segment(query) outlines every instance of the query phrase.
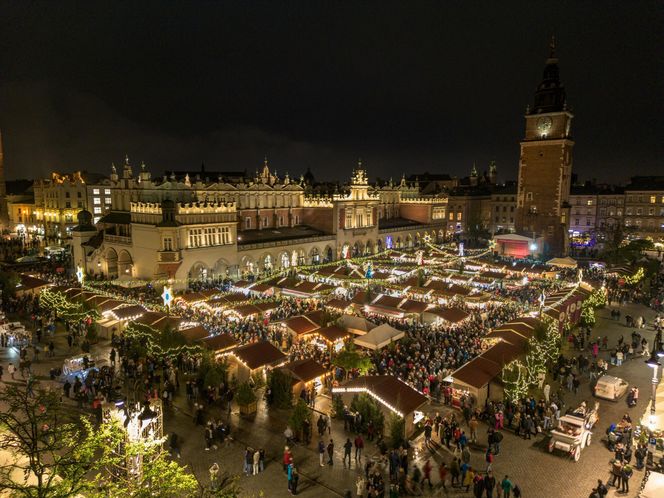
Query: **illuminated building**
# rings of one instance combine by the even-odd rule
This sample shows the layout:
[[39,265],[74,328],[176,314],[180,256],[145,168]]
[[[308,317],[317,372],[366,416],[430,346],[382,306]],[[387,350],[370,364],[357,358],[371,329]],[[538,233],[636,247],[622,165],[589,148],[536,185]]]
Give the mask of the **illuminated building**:
[[[108,278],[138,278],[148,280],[174,280],[174,288],[183,288],[188,280],[248,277],[262,272],[372,254],[386,249],[414,247],[423,243],[425,235],[435,242],[445,238],[447,194],[421,194],[417,185],[402,179],[400,183],[370,184],[365,169],[359,162],[348,185],[323,189],[313,188],[302,179],[294,181],[287,174],[282,178],[270,169],[266,159],[261,172],[250,178],[203,177],[204,172],[193,177],[172,173],[155,180],[143,164],[137,176],[126,159],[121,175],[113,166],[110,178],[103,188],[111,191],[111,209],[97,221],[97,231],[87,225],[73,232],[75,264],[83,266],[88,273],[102,274]],[[88,211],[91,196],[88,189]]]
[[520,156],[517,201],[516,231],[523,235],[543,240],[543,247],[539,248],[538,253],[546,255],[562,255],[566,253],[569,220],[568,203],[571,182],[573,142],[571,132],[571,124],[573,116],[567,105],[565,89],[559,78],[558,60],[555,54],[555,45],[552,41],[542,80],[535,93],[534,105],[526,110],[525,119],[526,123],[525,136],[520,145]]

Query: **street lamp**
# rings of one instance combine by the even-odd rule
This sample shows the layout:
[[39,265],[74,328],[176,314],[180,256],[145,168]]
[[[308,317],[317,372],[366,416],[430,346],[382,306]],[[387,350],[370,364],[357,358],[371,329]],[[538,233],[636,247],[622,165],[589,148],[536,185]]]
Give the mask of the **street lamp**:
[[659,342],[653,345],[653,349],[650,358],[644,362],[649,366],[653,368],[653,372],[651,398],[651,406],[649,424],[649,430],[654,430],[655,417],[656,413],[656,394],[658,382],[658,368],[660,365],[659,359],[660,355],[658,354],[661,350],[661,340]]

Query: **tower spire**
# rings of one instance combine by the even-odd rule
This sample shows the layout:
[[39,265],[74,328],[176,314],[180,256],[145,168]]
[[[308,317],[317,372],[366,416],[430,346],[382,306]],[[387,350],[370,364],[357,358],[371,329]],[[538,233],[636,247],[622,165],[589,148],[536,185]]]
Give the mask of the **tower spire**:
[[549,45],[549,59],[556,59],[556,44],[555,35],[552,34]]
[[534,105],[530,110],[529,114],[538,113],[558,112],[565,109],[566,100],[566,96],[564,87],[560,80],[558,63],[558,59],[556,55],[556,41],[554,36],[552,36],[549,45],[549,50],[544,69],[542,79],[535,93]]

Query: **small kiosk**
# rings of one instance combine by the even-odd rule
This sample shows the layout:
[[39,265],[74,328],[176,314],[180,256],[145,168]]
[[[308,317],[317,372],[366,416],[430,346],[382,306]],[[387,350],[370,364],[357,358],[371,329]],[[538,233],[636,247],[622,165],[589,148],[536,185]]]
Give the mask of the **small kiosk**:
[[288,358],[282,352],[269,342],[265,341],[261,341],[242,346],[233,350],[226,354],[229,360],[229,375],[236,377],[239,384],[248,381],[253,375],[260,374],[265,376],[266,369],[277,367],[285,362]]
[[422,408],[429,400],[426,396],[394,376],[382,375],[384,376],[362,376],[348,381],[342,385],[333,387],[332,393],[341,395],[344,403],[350,406],[353,396],[360,393],[366,393],[377,401],[386,416],[393,413],[404,419],[405,423],[405,434],[407,438],[415,431],[416,425],[423,417]]

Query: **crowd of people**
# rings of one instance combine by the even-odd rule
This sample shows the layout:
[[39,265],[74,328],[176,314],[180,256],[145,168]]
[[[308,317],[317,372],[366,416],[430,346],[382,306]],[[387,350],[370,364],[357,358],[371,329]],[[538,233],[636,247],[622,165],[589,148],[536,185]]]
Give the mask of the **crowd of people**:
[[[525,397],[517,402],[489,402],[484,406],[475,406],[472,397],[462,398],[460,410],[463,421],[454,416],[438,416],[423,421],[426,443],[445,445],[453,454],[452,463],[436,465],[440,484],[473,493],[475,497],[520,496],[520,489],[508,478],[494,475],[493,464],[499,454],[503,430],[510,430],[527,439],[555,427],[565,407],[562,390],[575,392],[585,373],[593,381],[609,368],[598,352],[609,349],[606,337],[593,339],[589,328],[578,332],[569,339],[580,354],[570,357],[559,357],[552,367],[553,378],[561,383],[561,390],[551,394],[549,384],[541,385],[543,398]],[[539,284],[495,290],[504,301],[481,309],[471,308],[459,302],[454,305],[470,312],[469,318],[460,325],[426,325],[418,322],[390,319],[377,315],[366,316],[377,323],[388,323],[407,332],[404,339],[376,352],[362,351],[372,362],[370,373],[395,375],[435,399],[451,404],[451,396],[442,379],[480,353],[483,347],[482,339],[491,328],[517,317],[525,310],[537,304],[543,289]],[[231,440],[229,419],[212,416],[210,406],[220,406],[230,409],[233,391],[227,382],[208,387],[196,374],[201,365],[199,357],[184,353],[170,359],[137,354],[121,336],[113,336],[109,365],[63,385],[64,394],[89,407],[101,418],[101,402],[127,397],[129,387],[137,400],[161,399],[167,410],[180,391],[180,384],[184,384],[187,401],[192,410],[194,425],[202,430],[205,450],[212,451]],[[279,297],[270,317],[232,318],[218,311],[200,306],[184,306],[176,311],[184,320],[200,322],[212,334],[229,333],[242,343],[269,341],[287,353],[290,360],[314,358],[327,369],[331,368],[329,351],[309,341],[298,341],[274,323],[287,318],[322,309],[322,301]],[[422,494],[426,485],[431,486],[435,468],[429,459],[417,466],[409,456],[413,454],[405,447],[388,450],[378,437],[381,459],[362,464],[363,441],[350,424],[347,429],[351,434],[343,445],[343,465],[351,469],[351,450],[355,451],[355,467],[363,465],[356,489],[358,496],[393,496]],[[22,297],[4,302],[7,311],[33,321],[34,328],[47,338],[57,317],[40,309],[38,297]],[[608,356],[615,364],[648,350],[649,345],[639,332],[645,321],[636,316],[633,325],[635,329],[628,341],[619,340]],[[474,468],[470,465],[470,446],[477,442],[480,421],[488,425],[485,466]],[[265,468],[265,450],[247,447],[244,453],[243,468],[246,475],[255,475]],[[283,455],[289,493],[297,494],[299,473],[293,462],[292,450],[289,446]],[[322,440],[329,422],[320,434],[319,451],[322,465],[334,465],[334,442]],[[154,289],[121,290],[146,303],[160,301]],[[621,466],[619,482],[624,488],[630,480],[622,475],[630,464],[631,450],[623,448],[619,461]],[[626,293],[609,285],[609,292],[615,301],[641,299],[638,293]],[[169,444],[174,455],[180,456],[180,436],[170,433]],[[83,328],[67,326],[74,347],[81,338]],[[62,275],[48,275],[61,283],[66,281]],[[304,391],[303,398],[310,403],[313,396]],[[664,323],[657,321],[654,325],[660,329]],[[638,447],[634,453],[639,464]]]

